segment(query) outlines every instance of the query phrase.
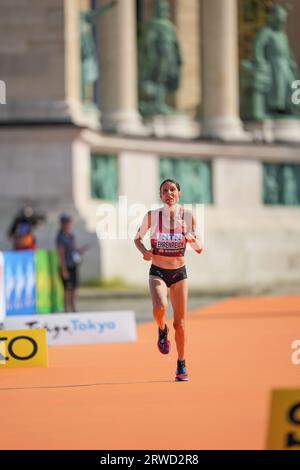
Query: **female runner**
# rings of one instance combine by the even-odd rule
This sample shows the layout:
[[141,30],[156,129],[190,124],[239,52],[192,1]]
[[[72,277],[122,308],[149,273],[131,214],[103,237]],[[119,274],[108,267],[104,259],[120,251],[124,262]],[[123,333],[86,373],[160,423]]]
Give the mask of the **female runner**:
[[[187,242],[198,253],[202,253],[202,247],[199,239],[196,235],[196,220],[194,214],[190,211],[185,211],[183,207],[178,204],[181,194],[180,185],[176,180],[168,179],[161,183],[160,190],[160,197],[163,203],[163,207],[153,211],[149,211],[145,216],[135,238],[135,245],[142,254],[144,260],[152,262],[149,273],[149,285],[153,306],[153,314],[158,327],[158,340],[157,345],[160,352],[167,355],[170,351],[170,342],[168,338],[169,329],[166,324],[166,316],[168,304],[168,287],[170,291],[170,298],[173,309],[174,319],[173,324],[175,331],[175,339],[178,357],[175,381],[188,381],[185,359],[185,349],[186,341],[185,322],[187,311],[188,284],[184,256]],[[147,250],[143,243],[143,238],[150,228],[151,230],[151,249]]]

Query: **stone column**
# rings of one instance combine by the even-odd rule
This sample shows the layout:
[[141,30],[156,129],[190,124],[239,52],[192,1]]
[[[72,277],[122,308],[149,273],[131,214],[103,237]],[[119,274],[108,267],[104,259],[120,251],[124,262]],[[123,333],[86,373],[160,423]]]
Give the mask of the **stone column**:
[[248,135],[244,132],[239,115],[239,90],[238,45],[238,22],[237,0],[202,0],[202,40],[203,48],[202,52],[203,88],[203,113],[202,136],[224,140],[249,140]]
[[188,114],[191,119],[197,118],[199,104],[201,101],[201,84],[199,77],[201,66],[200,62],[201,58],[201,51],[199,30],[200,16],[200,5],[199,0],[172,0],[171,4],[175,6],[175,23],[177,30],[179,42],[183,59],[182,75],[180,87],[175,94],[175,102],[177,111]]
[[[141,122],[141,118],[138,112],[138,86],[137,53],[136,16],[135,0],[123,0],[117,2],[115,6],[103,15],[99,21],[99,28],[98,47],[100,59],[100,104],[102,115],[102,125],[105,130],[128,134],[145,134],[145,129]],[[107,4],[107,0],[98,0],[98,6]]]

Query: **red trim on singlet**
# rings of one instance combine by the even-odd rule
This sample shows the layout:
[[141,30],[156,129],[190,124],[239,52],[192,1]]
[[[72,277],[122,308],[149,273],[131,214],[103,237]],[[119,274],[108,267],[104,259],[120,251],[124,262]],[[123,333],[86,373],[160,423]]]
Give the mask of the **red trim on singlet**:
[[162,211],[159,211],[159,233],[162,233]]
[[[159,211],[159,233],[162,233],[162,211]],[[175,232],[174,226],[175,220],[172,221],[170,218],[170,234],[174,234]],[[182,219],[184,219],[184,210],[182,210]],[[182,234],[184,235],[183,231]]]

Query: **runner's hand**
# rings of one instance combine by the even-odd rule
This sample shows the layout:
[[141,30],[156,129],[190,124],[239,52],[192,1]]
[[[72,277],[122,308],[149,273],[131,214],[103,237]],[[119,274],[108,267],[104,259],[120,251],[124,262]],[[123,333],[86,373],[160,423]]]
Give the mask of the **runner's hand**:
[[67,281],[70,277],[69,271],[65,269],[65,270],[62,271],[62,276],[65,281]]
[[196,242],[196,238],[192,233],[188,232],[189,233],[186,233],[185,237],[187,242],[190,243],[194,243]]
[[148,250],[144,253],[143,258],[143,259],[147,261],[151,261],[152,259],[152,250]]
[[200,245],[200,243],[196,236],[190,232],[188,232],[185,236],[187,242],[190,243],[192,248],[199,254],[201,254],[203,250],[203,249]]

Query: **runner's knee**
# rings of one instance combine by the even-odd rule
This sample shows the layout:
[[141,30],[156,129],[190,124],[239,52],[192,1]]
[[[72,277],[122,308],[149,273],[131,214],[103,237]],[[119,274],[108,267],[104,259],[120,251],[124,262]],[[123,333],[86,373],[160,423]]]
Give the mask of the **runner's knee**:
[[174,320],[173,322],[173,326],[176,331],[184,331],[185,327],[185,323],[183,319],[181,320]]
[[156,303],[155,302],[154,308],[153,306],[155,312],[158,313],[165,313],[167,309],[168,305],[167,302],[161,301]]

